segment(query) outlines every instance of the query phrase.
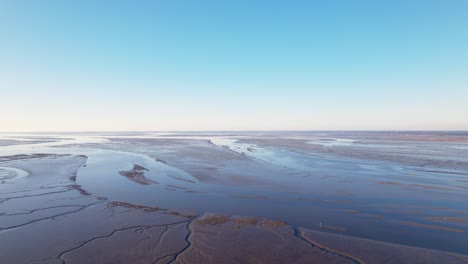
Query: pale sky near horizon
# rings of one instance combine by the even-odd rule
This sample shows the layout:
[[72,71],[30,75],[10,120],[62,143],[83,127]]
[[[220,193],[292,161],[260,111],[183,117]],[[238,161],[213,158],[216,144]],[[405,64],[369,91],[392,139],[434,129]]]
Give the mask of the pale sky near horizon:
[[347,1],[269,1],[249,0],[227,1],[214,0],[94,1],[6,0],[0,3],[0,131],[73,131],[226,130],[468,130],[468,1],[458,0],[436,1],[427,0]]

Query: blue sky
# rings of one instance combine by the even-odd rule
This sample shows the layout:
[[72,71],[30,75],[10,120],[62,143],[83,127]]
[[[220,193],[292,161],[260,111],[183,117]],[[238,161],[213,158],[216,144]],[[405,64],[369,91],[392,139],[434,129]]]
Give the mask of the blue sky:
[[203,1],[168,1],[6,1],[0,1],[0,131],[183,130],[322,130],[326,129],[367,130],[403,129],[468,130],[468,1],[344,1]]

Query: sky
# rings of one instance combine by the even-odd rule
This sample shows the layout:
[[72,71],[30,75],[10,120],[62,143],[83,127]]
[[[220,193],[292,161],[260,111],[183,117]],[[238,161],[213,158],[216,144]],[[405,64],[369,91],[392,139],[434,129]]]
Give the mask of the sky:
[[0,132],[53,131],[146,131],[201,130],[468,130],[468,1],[394,0],[265,1],[261,0],[164,0],[140,1],[0,0]]

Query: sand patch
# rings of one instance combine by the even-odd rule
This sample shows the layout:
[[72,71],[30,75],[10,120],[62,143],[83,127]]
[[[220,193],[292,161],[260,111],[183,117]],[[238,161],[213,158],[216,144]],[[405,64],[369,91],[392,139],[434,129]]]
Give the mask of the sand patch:
[[404,221],[398,221],[398,223],[405,225],[413,226],[416,227],[420,227],[430,229],[440,230],[443,231],[460,233],[464,233],[464,230],[454,228],[439,226],[426,224],[414,222]]

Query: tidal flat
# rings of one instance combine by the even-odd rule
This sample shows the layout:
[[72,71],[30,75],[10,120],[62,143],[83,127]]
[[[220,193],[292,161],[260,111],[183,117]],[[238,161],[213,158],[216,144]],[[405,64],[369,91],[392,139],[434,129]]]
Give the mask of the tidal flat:
[[468,263],[468,132],[448,132],[318,131],[314,132],[164,132],[24,133],[0,133],[0,263],[383,263]]

